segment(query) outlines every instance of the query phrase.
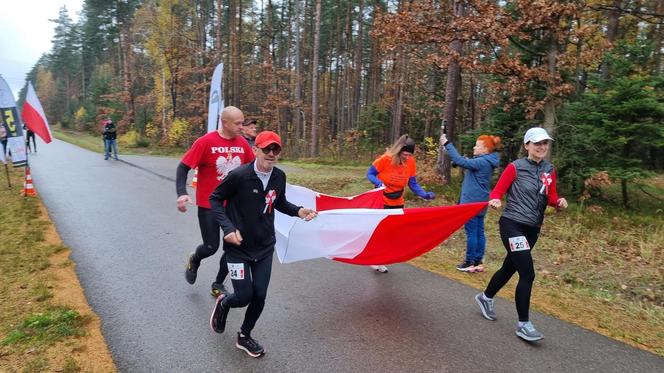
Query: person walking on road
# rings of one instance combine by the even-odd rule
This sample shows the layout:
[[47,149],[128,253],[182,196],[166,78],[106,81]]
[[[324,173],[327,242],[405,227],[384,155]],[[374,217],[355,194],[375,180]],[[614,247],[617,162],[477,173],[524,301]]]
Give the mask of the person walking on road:
[[[459,203],[484,202],[488,200],[491,180],[495,169],[499,164],[500,158],[498,152],[493,151],[500,147],[501,138],[496,136],[482,135],[477,138],[473,151],[474,156],[471,160],[461,156],[452,143],[448,141],[446,134],[440,134],[440,144],[445,147],[452,161],[459,166],[465,168]],[[487,209],[484,209],[464,225],[467,241],[465,258],[463,262],[455,267],[459,270],[472,273],[484,271],[483,260],[486,244],[486,240],[484,228],[484,220]]]
[[104,124],[103,132],[103,136],[105,147],[105,160],[108,160],[111,154],[111,146],[113,150],[115,160],[118,160],[117,135],[117,129],[114,123],[110,119],[106,119],[103,124]]
[[532,256],[532,251],[537,241],[547,205],[562,209],[568,206],[566,198],[559,198],[556,189],[556,173],[552,164],[545,159],[549,151],[552,139],[544,128],[534,127],[525,132],[524,141],[527,157],[516,160],[506,167],[490,195],[489,205],[494,208],[501,208],[501,197],[507,193],[507,201],[499,222],[500,235],[507,254],[501,267],[492,277],[484,292],[477,294],[475,298],[484,317],[490,320],[496,320],[493,298],[504,285],[508,282],[515,272],[519,272],[519,280],[516,287],[515,300],[519,320],[516,329],[516,335],[527,341],[537,341],[545,337],[538,331],[529,320],[529,309],[531,292],[535,274]]
[[[241,127],[244,121],[244,117],[242,111],[235,107],[229,106],[223,109],[220,118],[221,124],[220,128],[197,139],[183,157],[177,168],[176,176],[177,208],[180,212],[186,212],[188,204],[192,204],[191,198],[188,194],[186,188],[187,175],[190,169],[198,167],[198,185],[196,191],[196,203],[198,207],[198,218],[201,235],[203,241],[189,257],[185,271],[185,279],[190,284],[195,284],[198,269],[202,260],[215,254],[220,246],[220,227],[213,214],[209,199],[211,193],[232,170],[255,159],[254,153],[249,145],[241,135]],[[226,291],[223,283],[228,273],[225,255],[221,255],[219,273],[211,287],[211,293],[216,296]]]
[[[26,131],[26,146],[29,152],[32,152],[32,148],[34,148],[34,151],[36,154],[37,150],[36,141],[36,137],[34,132],[28,128],[24,126],[24,128]],[[33,145],[31,149],[31,139]]]
[[314,218],[318,213],[314,210],[294,205],[286,200],[286,174],[275,166],[279,158],[282,148],[280,137],[272,131],[263,131],[256,138],[255,150],[256,158],[255,162],[237,168],[226,177],[210,196],[210,201],[216,220],[224,233],[224,248],[234,292],[230,294],[223,293],[217,298],[210,320],[211,328],[218,333],[224,333],[228,313],[230,309],[248,306],[243,323],[237,335],[236,347],[243,350],[252,357],[261,357],[266,350],[250,335],[263,310],[271,275],[272,261],[275,243],[274,213],[275,209],[287,215],[296,216],[308,221]]
[[[434,192],[427,192],[417,183],[416,176],[416,162],[413,155],[415,151],[415,141],[407,135],[402,135],[399,139],[388,148],[385,153],[376,159],[369,168],[366,175],[369,181],[376,187],[385,187],[383,193],[384,209],[398,209],[403,208],[405,203],[404,195],[406,184],[417,195],[422,198],[428,200],[435,198]],[[370,265],[371,268],[381,273],[388,273],[388,268],[384,265]]]

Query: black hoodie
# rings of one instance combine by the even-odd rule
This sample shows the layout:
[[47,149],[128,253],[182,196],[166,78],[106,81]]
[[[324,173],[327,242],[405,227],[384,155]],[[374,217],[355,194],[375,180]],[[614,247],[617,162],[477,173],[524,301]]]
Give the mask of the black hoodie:
[[266,188],[263,188],[263,184],[254,171],[254,162],[243,165],[230,172],[210,196],[210,202],[215,217],[223,232],[223,237],[239,229],[243,239],[242,244],[238,246],[227,242],[223,244],[224,251],[230,255],[241,259],[257,261],[272,254],[276,241],[274,223],[274,210],[276,209],[287,215],[298,216],[299,207],[287,201],[285,196],[286,182],[286,174],[281,170],[274,167]]

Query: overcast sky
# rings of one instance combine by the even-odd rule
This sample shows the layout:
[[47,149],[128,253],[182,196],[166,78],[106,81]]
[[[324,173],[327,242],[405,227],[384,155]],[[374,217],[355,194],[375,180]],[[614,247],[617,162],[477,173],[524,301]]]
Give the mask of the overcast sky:
[[48,20],[57,18],[60,7],[66,6],[70,17],[75,23],[78,19],[78,14],[82,7],[83,0],[9,0],[3,2],[0,12],[0,74],[8,83],[17,100],[20,88],[24,85],[25,76],[35,64],[42,54],[47,53],[51,50],[51,45],[55,24]]

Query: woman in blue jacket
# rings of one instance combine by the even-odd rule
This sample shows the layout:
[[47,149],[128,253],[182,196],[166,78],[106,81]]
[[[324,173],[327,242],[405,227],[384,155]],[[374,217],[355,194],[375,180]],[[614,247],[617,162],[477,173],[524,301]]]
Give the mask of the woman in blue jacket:
[[[499,153],[495,150],[499,149],[501,141],[500,137],[487,135],[479,136],[473,149],[473,158],[469,159],[461,156],[444,133],[440,138],[440,143],[448,152],[452,162],[465,169],[460,198],[460,203],[481,202],[489,200],[490,184],[494,170],[498,167],[500,158]],[[459,271],[470,272],[483,272],[484,268],[482,262],[486,245],[486,240],[484,230],[484,220],[486,208],[465,224],[465,230],[467,238],[467,247],[464,261],[456,267]]]

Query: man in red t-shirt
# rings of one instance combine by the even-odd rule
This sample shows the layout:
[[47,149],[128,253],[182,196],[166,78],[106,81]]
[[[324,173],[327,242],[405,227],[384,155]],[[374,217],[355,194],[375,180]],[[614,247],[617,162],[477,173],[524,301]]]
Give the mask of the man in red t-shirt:
[[[191,168],[198,168],[198,183],[196,191],[196,203],[198,207],[198,219],[203,243],[196,248],[195,252],[190,255],[185,272],[185,277],[188,283],[195,284],[198,268],[202,260],[216,253],[220,245],[220,228],[212,212],[209,200],[210,195],[229,172],[243,164],[252,162],[255,158],[253,151],[245,139],[241,135],[241,127],[244,121],[244,116],[241,110],[232,106],[225,107],[220,116],[221,125],[219,129],[209,133],[197,139],[183,157],[177,169],[176,181],[177,201],[177,209],[182,212],[187,211],[187,204],[193,204],[191,197],[187,194],[186,185],[187,174]],[[228,272],[225,255],[221,256],[219,272],[215,281],[212,285],[212,295],[218,295],[224,291],[223,282]]]

